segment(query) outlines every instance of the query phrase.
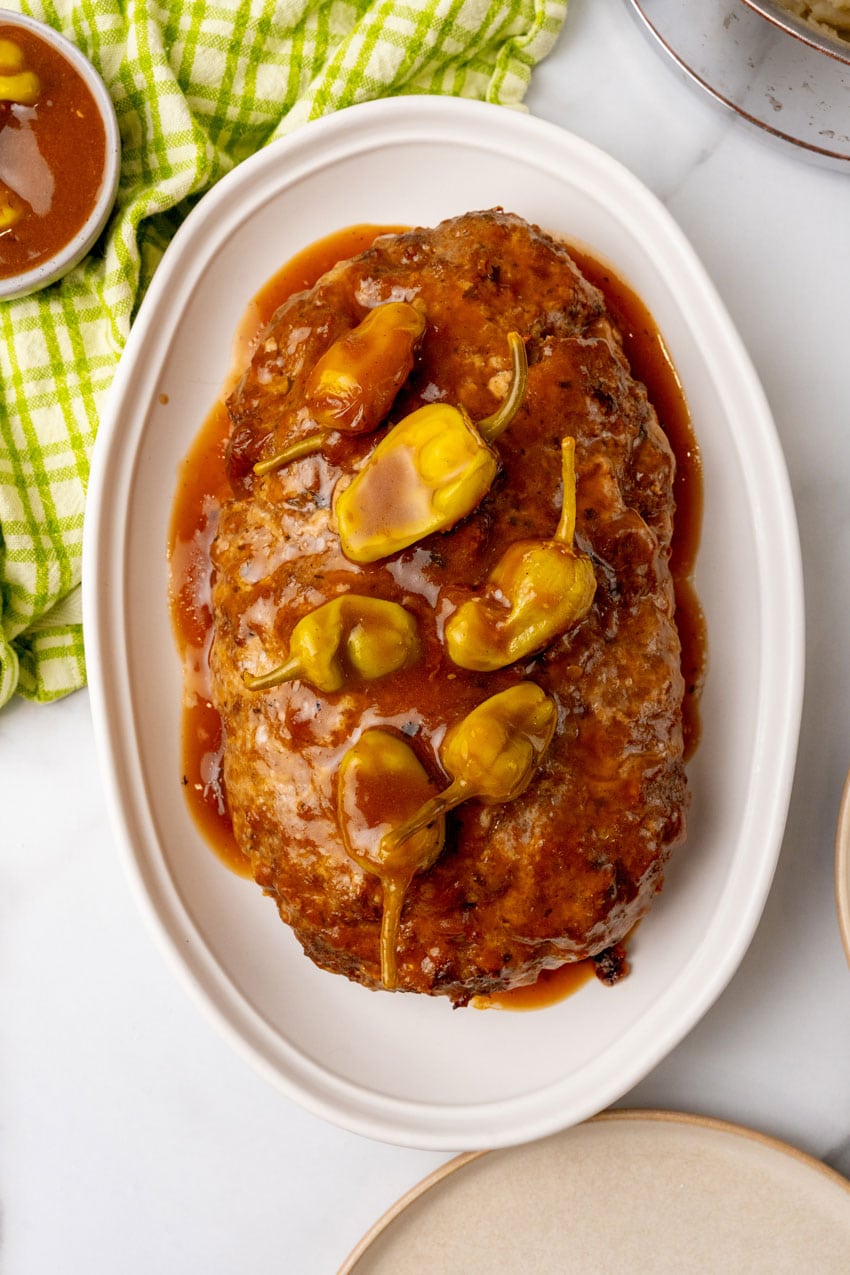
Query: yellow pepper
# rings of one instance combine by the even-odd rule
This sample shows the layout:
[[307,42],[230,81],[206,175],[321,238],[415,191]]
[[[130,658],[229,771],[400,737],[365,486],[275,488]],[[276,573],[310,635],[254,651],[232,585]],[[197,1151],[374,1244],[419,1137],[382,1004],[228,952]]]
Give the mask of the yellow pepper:
[[420,646],[416,622],[413,616],[398,603],[356,594],[344,594],[320,606],[300,619],[291,633],[288,659],[282,665],[260,676],[243,675],[245,684],[250,690],[264,690],[294,679],[304,680],[321,692],[330,693],[338,691],[352,679],[373,680],[395,672],[414,663],[419,658]]
[[591,560],[573,548],[576,508],[575,439],[568,437],[562,440],[563,496],[561,518],[553,539],[517,541],[507,549],[488,577],[483,592],[462,604],[445,625],[445,642],[450,658],[460,667],[480,671],[494,671],[538,651],[585,616],[592,603],[597,585]]
[[0,73],[7,74],[22,70],[25,66],[24,51],[16,41],[3,36],[0,40]]
[[416,810],[433,793],[433,784],[412,749],[398,737],[378,728],[366,730],[343,757],[338,775],[337,814],[347,852],[360,867],[380,879],[383,890],[380,954],[381,976],[384,986],[391,989],[397,987],[397,946],[399,925],[404,898],[414,875],[430,868],[442,852],[445,832],[444,820],[438,817],[427,827],[399,841],[390,848],[386,844],[386,833]]
[[440,752],[442,764],[452,781],[443,792],[425,802],[412,816],[384,836],[381,854],[392,855],[398,846],[442,817],[445,813],[468,799],[476,798],[487,803],[504,803],[516,799],[528,785],[553,736],[557,717],[556,704],[536,683],[524,681],[485,700],[446,733]]
[[337,431],[353,434],[369,433],[376,429],[386,417],[398,392],[412,370],[416,349],[425,331],[426,321],[422,308],[406,302],[388,302],[372,309],[360,324],[333,343],[313,367],[305,383],[304,404],[312,422],[320,427],[254,466],[254,473],[261,475],[273,471],[294,460],[320,451],[330,436]]
[[0,41],[0,101],[29,106],[36,105],[41,89],[39,78],[36,73],[26,68],[26,61],[23,49],[16,41],[3,37]]
[[518,333],[509,333],[508,340],[512,358],[512,378],[509,391],[499,408],[475,426],[463,408],[441,403],[428,404],[399,421],[378,444],[358,474],[335,502],[341,547],[348,558],[359,563],[372,562],[395,553],[431,533],[447,530],[473,510],[489,489],[498,470],[498,454],[490,445],[512,421],[524,398],[527,375],[525,347]]
[[7,230],[18,221],[23,214],[24,209],[22,203],[13,193],[0,183],[0,232]]

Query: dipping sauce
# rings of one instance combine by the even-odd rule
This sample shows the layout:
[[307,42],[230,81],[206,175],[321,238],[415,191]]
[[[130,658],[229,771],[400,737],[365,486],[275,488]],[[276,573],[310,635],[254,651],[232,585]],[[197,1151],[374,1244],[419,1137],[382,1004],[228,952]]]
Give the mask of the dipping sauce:
[[77,69],[56,49],[26,27],[0,23],[0,279],[24,273],[52,258],[81,231],[97,203],[106,167],[107,147],[105,126],[92,93]]

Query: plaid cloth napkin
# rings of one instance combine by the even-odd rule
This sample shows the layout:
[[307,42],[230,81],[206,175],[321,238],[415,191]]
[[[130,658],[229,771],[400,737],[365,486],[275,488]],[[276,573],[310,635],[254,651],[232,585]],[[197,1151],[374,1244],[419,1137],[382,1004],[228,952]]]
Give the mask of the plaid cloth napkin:
[[26,3],[4,0],[5,6],[46,21],[72,39],[99,69],[115,102],[123,143],[122,177],[114,214],[96,250],[64,280],[32,297],[0,304],[0,706],[16,691],[31,699],[48,702],[85,685],[80,596],[82,523],[90,455],[103,402],[139,303],[170,238],[197,198],[245,157],[308,120],[362,100],[407,93],[464,95],[506,105],[521,103],[534,65],[551,49],[565,16],[566,0],[213,0],[66,0]]

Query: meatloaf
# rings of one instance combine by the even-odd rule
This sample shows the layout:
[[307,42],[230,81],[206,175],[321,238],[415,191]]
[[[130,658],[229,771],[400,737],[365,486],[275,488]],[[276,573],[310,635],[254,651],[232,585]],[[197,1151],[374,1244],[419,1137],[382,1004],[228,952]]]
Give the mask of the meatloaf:
[[[602,953],[623,941],[659,891],[670,849],[683,839],[688,795],[683,761],[681,660],[669,563],[673,525],[674,455],[644,388],[632,375],[600,292],[585,279],[560,240],[499,209],[463,215],[431,228],[385,235],[281,306],[257,345],[252,362],[228,402],[232,425],[228,462],[234,498],[222,508],[214,546],[212,697],[223,721],[225,786],[235,835],[261,885],[314,963],[372,988],[382,987],[381,934],[387,881],[353,856],[340,817],[339,774],[344,758],[366,732],[379,727],[411,749],[435,793],[450,785],[442,751],[447,732],[491,696],[533,682],[554,706],[554,732],[522,793],[504,802],[469,797],[445,814],[439,853],[407,880],[394,942],[397,989],[448,996],[457,1004],[535,981],[541,971]],[[478,504],[456,522],[373,561],[355,562],[341,545],[336,503],[383,438],[424,404],[457,405],[475,422],[496,412],[510,385],[509,331],[520,334],[529,366],[522,404],[494,446],[499,470]],[[565,502],[564,440],[575,439],[575,551],[591,563],[596,586],[589,609],[544,647],[490,672],[460,667],[446,653],[446,626],[463,601],[478,595],[512,543],[551,540]],[[258,475],[253,467],[316,432],[304,390],[320,357],[379,306],[400,300],[417,306],[425,321],[409,369],[381,421],[365,432],[325,429],[320,446]],[[350,670],[339,689],[325,691],[298,675],[266,689],[250,688],[249,680],[287,661],[296,623],[349,592],[402,605],[419,632],[415,657],[385,676],[365,680]]]

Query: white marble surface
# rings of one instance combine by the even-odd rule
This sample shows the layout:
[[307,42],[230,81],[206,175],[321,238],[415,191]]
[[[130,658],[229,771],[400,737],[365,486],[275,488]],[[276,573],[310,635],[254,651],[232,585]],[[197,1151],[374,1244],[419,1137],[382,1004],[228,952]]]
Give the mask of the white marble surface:
[[[86,693],[47,708],[15,703],[0,713],[0,1208],[0,1266],[9,1275],[240,1271],[332,1275],[362,1233],[400,1194],[448,1157],[372,1143],[325,1124],[285,1100],[233,1053],[174,981],[147,933],[125,880],[101,797]],[[528,101],[532,111],[596,143],[627,165],[662,199],[697,249],[751,352],[774,412],[797,502],[807,591],[807,682],[800,755],[779,869],[760,927],[737,976],[694,1032],[620,1104],[661,1107],[721,1116],[778,1136],[850,1173],[850,975],[839,940],[833,897],[833,841],[841,787],[850,759],[850,501],[850,382],[847,377],[850,292],[850,175],[825,170],[773,145],[683,83],[648,43],[622,0],[573,0],[558,48],[537,71]]]

